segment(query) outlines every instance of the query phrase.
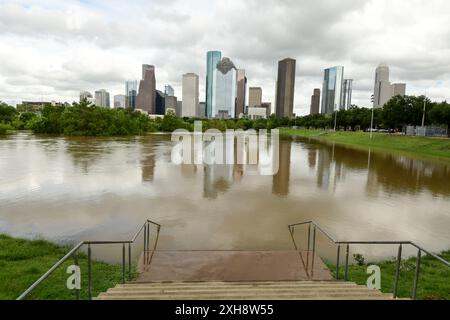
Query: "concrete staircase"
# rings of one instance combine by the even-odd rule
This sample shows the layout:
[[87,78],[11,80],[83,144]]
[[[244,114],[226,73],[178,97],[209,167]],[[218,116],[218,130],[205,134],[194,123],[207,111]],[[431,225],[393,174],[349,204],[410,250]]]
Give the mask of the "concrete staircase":
[[333,281],[288,281],[246,282],[223,282],[209,281],[207,282],[158,282],[146,283],[132,282],[124,284],[120,284],[97,297],[98,300],[385,300],[392,299],[392,294],[384,294],[375,290],[370,290],[364,286],[359,286],[354,283]]

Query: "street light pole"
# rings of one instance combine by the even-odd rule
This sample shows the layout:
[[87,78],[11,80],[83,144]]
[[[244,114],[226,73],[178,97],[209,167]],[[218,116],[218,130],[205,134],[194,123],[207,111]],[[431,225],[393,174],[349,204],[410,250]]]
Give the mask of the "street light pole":
[[424,104],[423,113],[422,124],[422,128],[424,128],[425,122],[426,105],[426,95],[425,93],[424,100]]
[[[374,113],[374,106],[375,108],[374,104],[372,104],[371,120],[370,133],[370,139],[372,139],[373,135],[373,129]],[[374,96],[373,94],[371,98],[372,102],[373,103],[374,101]]]
[[336,111],[337,107],[337,104],[335,104],[335,115],[334,128],[334,132],[336,132],[337,120],[337,109]]

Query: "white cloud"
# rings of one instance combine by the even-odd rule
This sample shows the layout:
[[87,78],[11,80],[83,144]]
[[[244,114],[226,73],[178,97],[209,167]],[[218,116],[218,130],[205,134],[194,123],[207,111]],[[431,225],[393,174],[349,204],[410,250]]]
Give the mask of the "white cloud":
[[105,1],[40,1],[0,0],[0,100],[13,101],[24,99],[76,100],[79,91],[106,88],[113,94],[123,93],[125,79],[139,79],[141,63],[156,64],[158,89],[170,82],[181,96],[181,75],[186,72],[197,72],[201,77],[201,96],[203,101],[206,50],[219,49],[240,67],[246,69],[249,86],[262,86],[264,99],[273,102],[275,91],[274,85],[278,60],[289,56],[297,59],[296,112],[303,115],[309,111],[310,96],[314,87],[321,87],[323,69],[335,65],[345,65],[345,76],[354,79],[354,104],[369,105],[375,67],[384,60],[391,66],[391,79],[408,83],[407,91],[411,94],[422,94],[426,91],[433,99],[442,100],[450,97],[450,29],[448,25],[450,2],[443,0],[353,0],[339,1],[329,0],[315,1],[297,0],[205,1]]

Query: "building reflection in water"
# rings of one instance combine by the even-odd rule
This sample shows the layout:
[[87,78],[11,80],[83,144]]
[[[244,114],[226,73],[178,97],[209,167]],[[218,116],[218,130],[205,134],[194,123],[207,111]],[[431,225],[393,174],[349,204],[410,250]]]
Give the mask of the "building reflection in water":
[[156,163],[156,159],[155,150],[153,147],[149,147],[145,146],[144,148],[143,146],[143,152],[141,161],[141,165],[142,181],[145,182],[152,182],[154,179],[154,175]]
[[272,189],[272,193],[281,196],[285,196],[289,195],[290,170],[291,160],[291,151],[292,145],[291,141],[281,140],[279,144],[279,169],[277,173],[273,176]]

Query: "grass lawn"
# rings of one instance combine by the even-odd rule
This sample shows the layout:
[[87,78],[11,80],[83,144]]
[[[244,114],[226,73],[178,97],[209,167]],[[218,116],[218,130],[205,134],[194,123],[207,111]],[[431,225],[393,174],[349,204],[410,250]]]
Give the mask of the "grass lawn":
[[373,133],[373,139],[370,139],[370,134],[362,132],[336,132],[320,130],[305,130],[281,129],[279,134],[286,136],[311,138],[317,140],[360,147],[369,147],[381,150],[398,151],[414,155],[438,158],[445,161],[450,161],[450,139],[440,138],[411,137],[405,136]]
[[[450,268],[432,257],[423,256],[421,260],[421,265],[418,289],[417,290],[417,299],[422,300],[450,300]],[[401,264],[399,280],[398,295],[401,298],[411,298],[413,285],[413,281],[415,274],[415,257],[407,260],[403,260]],[[385,261],[372,264],[380,266],[381,272],[381,291],[387,293],[392,293],[394,284],[396,261]],[[362,285],[366,284],[367,279],[370,275],[366,274],[367,267],[373,263],[369,263],[361,266],[355,265],[349,266],[349,281]],[[450,262],[450,251],[441,253],[440,256]],[[335,265],[330,263],[326,263],[335,277]],[[344,279],[344,266],[340,266],[340,279]]]
[[[12,238],[5,235],[0,235],[0,300],[6,300],[15,299],[68,252],[70,248],[61,246],[42,240],[34,240],[34,241]],[[52,274],[32,292],[28,299],[34,299],[38,300],[47,299],[62,299],[66,300],[75,298],[75,292],[66,288],[66,282],[69,275],[65,272],[68,266],[73,264],[73,259],[69,259]],[[92,265],[93,281],[93,297],[122,281],[122,266],[93,261]],[[81,270],[81,277],[82,285],[80,294],[82,299],[87,299],[87,255],[79,253],[79,263]],[[133,277],[136,276],[135,268],[133,268]]]

